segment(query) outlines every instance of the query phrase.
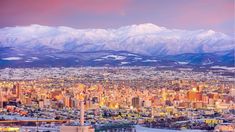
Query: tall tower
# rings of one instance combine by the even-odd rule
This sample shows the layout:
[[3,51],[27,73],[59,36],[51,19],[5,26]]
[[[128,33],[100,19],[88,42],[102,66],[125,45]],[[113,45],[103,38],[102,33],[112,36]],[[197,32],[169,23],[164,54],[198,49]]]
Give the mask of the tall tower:
[[89,125],[85,125],[84,122],[84,112],[85,114],[84,105],[84,101],[80,101],[80,125],[78,126],[68,126],[70,125],[66,126],[61,126],[60,128],[60,132],[94,132],[94,128],[93,127]]
[[84,112],[85,114],[84,107],[84,101],[81,101],[80,104],[80,125],[83,126],[84,126]]

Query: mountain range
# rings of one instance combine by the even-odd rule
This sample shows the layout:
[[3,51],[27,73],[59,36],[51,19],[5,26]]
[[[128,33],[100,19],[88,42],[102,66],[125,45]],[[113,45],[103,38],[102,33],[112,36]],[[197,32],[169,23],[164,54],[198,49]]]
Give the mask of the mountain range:
[[0,28],[0,67],[25,67],[70,66],[103,66],[107,65],[112,66],[155,66],[159,65],[172,66],[212,66],[216,65],[223,66],[234,66],[234,46],[235,39],[223,33],[210,30],[191,30],[169,29],[165,27],[158,26],[150,23],[145,24],[126,26],[115,29],[76,29],[62,26],[56,27],[43,26],[39,25],[21,26]]

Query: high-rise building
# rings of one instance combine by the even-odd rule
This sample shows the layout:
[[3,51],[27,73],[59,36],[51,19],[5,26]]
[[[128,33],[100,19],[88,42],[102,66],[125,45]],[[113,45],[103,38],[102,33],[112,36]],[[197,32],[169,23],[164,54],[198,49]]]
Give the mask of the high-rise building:
[[3,97],[2,90],[0,90],[0,108],[4,107],[3,106]]
[[66,95],[64,99],[64,103],[65,107],[69,107],[70,109],[72,102],[71,97],[68,95]]
[[134,108],[138,108],[140,105],[140,101],[139,97],[133,97],[132,100],[132,105]]
[[12,94],[15,95],[16,95],[16,84],[14,84],[11,90]]
[[187,96],[190,101],[202,101],[202,93],[196,90],[198,89],[194,88],[192,90],[187,93]]
[[204,104],[208,104],[209,102],[209,97],[205,94],[203,94],[202,97],[202,101]]
[[20,92],[20,86],[18,82],[16,85],[16,96],[18,99],[21,93]]
[[235,88],[231,88],[230,91],[230,95],[233,97],[235,97]]
[[15,84],[14,84],[11,90],[12,91],[12,95],[13,95],[17,98],[19,98],[20,94],[20,88],[19,83]]

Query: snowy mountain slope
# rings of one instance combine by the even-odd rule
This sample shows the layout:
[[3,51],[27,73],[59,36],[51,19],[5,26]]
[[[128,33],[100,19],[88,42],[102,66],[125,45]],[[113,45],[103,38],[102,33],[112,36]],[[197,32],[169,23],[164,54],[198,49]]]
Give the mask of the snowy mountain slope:
[[148,23],[146,24],[134,25],[121,27],[116,29],[77,29],[66,27],[51,27],[47,26],[33,25],[22,27],[8,27],[0,29],[0,47],[12,47],[18,49],[22,49],[22,48],[37,52],[44,51],[44,52],[48,50],[48,52],[53,51],[76,52],[89,52],[105,50],[122,51],[126,51],[134,53],[153,56],[164,55],[175,55],[185,53],[204,53],[221,51],[230,50],[235,48],[234,39],[222,33],[209,30],[194,30],[194,31],[174,29],[168,29],[164,27],[157,26],[153,24]]
[[110,50],[86,52],[56,51],[51,52],[50,53],[51,49],[47,49],[46,51],[38,52],[29,51],[28,49],[19,49],[7,47],[1,48],[0,46],[0,68],[13,67],[66,67],[89,66],[165,66],[174,68],[181,67],[197,67],[195,68],[203,67],[210,68],[208,67],[219,66],[234,67],[235,65],[234,54],[234,50],[220,52],[208,53],[187,53],[176,55],[157,56],[153,56],[138,54],[133,53],[125,51],[112,51]]

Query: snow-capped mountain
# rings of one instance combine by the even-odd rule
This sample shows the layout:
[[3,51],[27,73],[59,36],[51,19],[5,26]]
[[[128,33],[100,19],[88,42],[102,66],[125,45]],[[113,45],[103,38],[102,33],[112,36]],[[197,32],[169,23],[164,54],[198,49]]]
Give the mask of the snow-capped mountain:
[[153,24],[148,23],[146,24],[134,25],[121,27],[116,29],[77,29],[66,27],[54,27],[35,25],[26,26],[8,27],[0,29],[0,47],[10,47],[18,49],[27,49],[31,51],[38,52],[45,50],[53,51],[76,52],[89,52],[105,50],[121,51],[125,51],[134,53],[153,56],[164,55],[174,55],[186,53],[205,53],[222,51],[234,49],[235,47],[234,43],[234,39],[222,33],[211,30],[188,30],[170,29],[163,27],[158,26]]
[[194,31],[174,29],[170,29],[152,24],[142,24],[136,25],[126,26],[115,29],[77,29],[66,27],[51,27],[47,26],[33,25],[22,27],[8,27],[0,29],[0,68],[11,67],[53,67],[88,66],[154,66],[187,67],[196,67],[227,66],[234,67],[234,55],[235,57],[234,48],[235,48],[234,39],[222,33],[209,30],[194,30]]

